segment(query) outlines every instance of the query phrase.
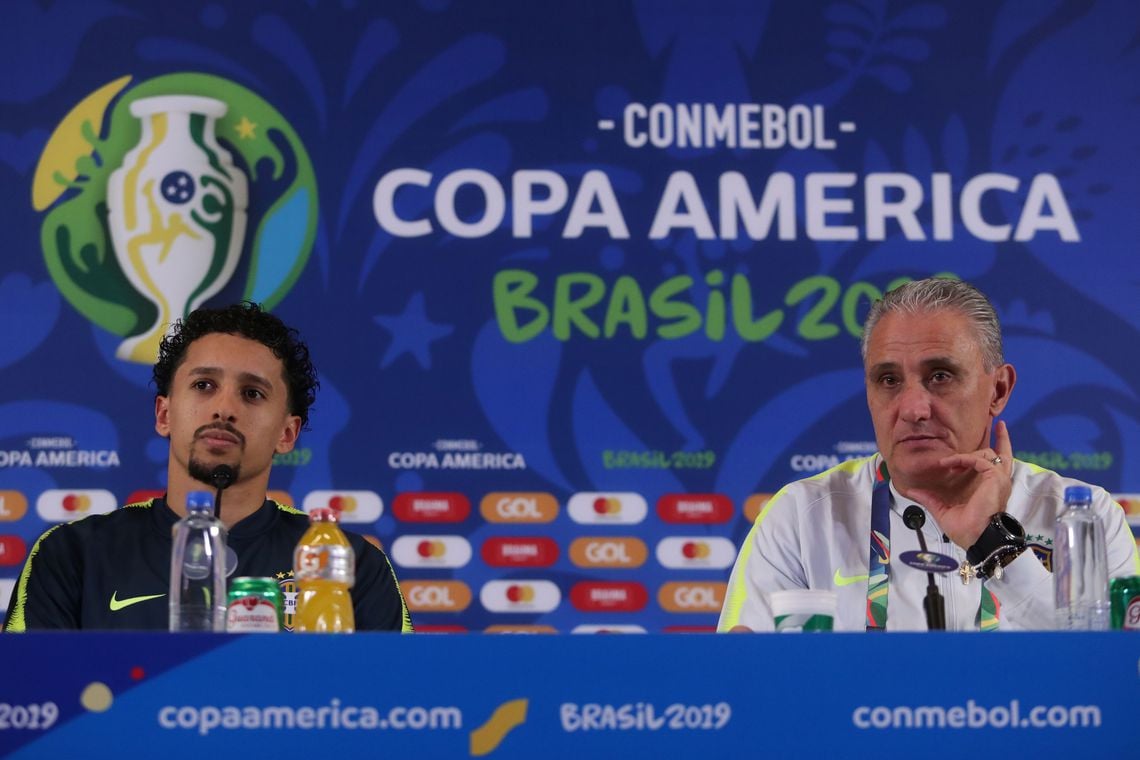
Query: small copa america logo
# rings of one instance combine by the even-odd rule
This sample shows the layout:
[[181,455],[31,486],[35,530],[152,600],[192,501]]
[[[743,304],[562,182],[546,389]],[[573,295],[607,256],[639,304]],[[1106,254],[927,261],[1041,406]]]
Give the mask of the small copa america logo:
[[195,73],[177,73],[133,84],[129,76],[110,82],[84,98],[57,126],[40,158],[33,181],[33,207],[45,214],[40,237],[47,267],[61,294],[87,319],[124,338],[115,354],[121,360],[146,364],[154,362],[160,342],[170,324],[219,294],[256,301],[271,309],[292,288],[311,251],[317,223],[317,193],[312,164],[294,129],[271,105],[252,92],[226,79]]

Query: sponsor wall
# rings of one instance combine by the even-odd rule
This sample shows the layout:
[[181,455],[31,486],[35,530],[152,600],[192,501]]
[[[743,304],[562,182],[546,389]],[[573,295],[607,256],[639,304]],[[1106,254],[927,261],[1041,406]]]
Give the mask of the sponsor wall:
[[761,2],[416,3],[39,3],[21,0],[0,7],[0,53],[12,74],[0,84],[0,192],[7,238],[0,275],[0,595],[5,597],[37,535],[50,525],[163,491],[167,443],[152,431],[149,361],[166,324],[198,305],[256,299],[303,331],[321,373],[322,390],[298,449],[276,462],[270,495],[301,507],[340,506],[348,524],[388,548],[420,630],[633,631],[705,630],[714,625],[735,551],[765,500],[783,484],[876,449],[863,396],[857,337],[869,300],[902,280],[942,273],[974,281],[993,297],[1020,380],[1006,417],[1017,456],[1105,486],[1140,514],[1140,406],[1134,384],[1139,319],[1135,147],[1138,8],[1133,3]]

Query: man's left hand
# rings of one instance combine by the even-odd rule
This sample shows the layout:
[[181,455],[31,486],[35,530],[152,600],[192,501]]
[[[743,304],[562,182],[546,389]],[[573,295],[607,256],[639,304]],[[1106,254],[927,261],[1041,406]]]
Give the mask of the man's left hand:
[[1006,423],[998,421],[994,431],[995,445],[972,452],[952,455],[942,459],[940,464],[948,469],[952,479],[964,478],[964,486],[951,493],[921,494],[920,502],[928,508],[942,530],[958,546],[967,549],[975,543],[985,529],[993,514],[1005,511],[1012,487],[1013,452]]

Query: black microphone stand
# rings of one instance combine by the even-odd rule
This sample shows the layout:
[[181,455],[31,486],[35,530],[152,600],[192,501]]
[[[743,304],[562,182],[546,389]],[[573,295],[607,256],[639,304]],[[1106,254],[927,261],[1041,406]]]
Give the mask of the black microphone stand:
[[[944,601],[935,583],[933,572],[927,571],[928,585],[927,592],[924,602],[924,609],[929,630],[946,630],[945,618]],[[910,505],[904,512],[903,519],[906,526],[915,530],[923,553],[929,552],[921,529],[925,522],[925,514],[923,510],[915,505]]]
[[233,468],[227,465],[222,464],[216,466],[211,472],[211,480],[216,489],[215,498],[215,517],[220,520],[222,496],[222,492],[231,485],[235,478],[236,473]]

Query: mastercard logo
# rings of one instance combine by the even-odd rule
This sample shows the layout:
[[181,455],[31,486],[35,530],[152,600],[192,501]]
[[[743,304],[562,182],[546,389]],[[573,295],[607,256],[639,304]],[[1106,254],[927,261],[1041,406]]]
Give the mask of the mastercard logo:
[[466,566],[472,558],[472,548],[467,539],[461,536],[451,535],[402,535],[392,543],[391,557],[397,564],[406,567],[456,568]]
[[666,611],[678,613],[691,613],[698,612],[719,613],[723,605],[727,584],[722,582],[669,582],[660,587],[657,597],[658,603]]
[[445,546],[444,542],[437,540],[421,540],[417,545],[417,551],[418,555],[424,558],[443,557],[445,553]]
[[614,493],[582,492],[573,495],[568,502],[567,511],[573,521],[582,524],[620,524],[625,525],[642,523],[649,512],[646,501],[640,494],[630,492]]
[[493,523],[547,523],[556,519],[559,509],[558,501],[549,493],[516,493],[494,492],[486,495],[480,502],[480,513],[486,521]]
[[556,628],[548,625],[517,625],[497,624],[486,627],[483,632],[494,634],[554,634],[558,632]]
[[661,520],[668,523],[713,524],[726,522],[733,517],[733,508],[731,500],[723,494],[666,494],[657,501],[657,513]]
[[378,493],[370,491],[339,491],[318,490],[307,493],[301,505],[305,512],[310,512],[316,509],[326,508],[336,510],[342,523],[372,523],[379,519],[383,513],[383,503]]
[[14,535],[0,535],[0,566],[16,566],[22,564],[27,555],[27,548],[25,542],[21,537]]
[[730,567],[736,559],[736,547],[728,538],[713,536],[675,536],[666,538],[658,543],[655,553],[657,561],[664,567],[672,569],[722,569]]
[[597,497],[593,503],[593,509],[596,514],[603,515],[615,515],[621,512],[621,503],[620,499],[613,497]]
[[573,541],[569,550],[571,561],[578,567],[633,568],[642,566],[647,559],[648,549],[644,542],[639,539],[631,537],[580,537]]
[[26,497],[21,492],[12,490],[0,490],[0,522],[21,520],[27,512],[28,505]]
[[344,513],[351,513],[356,510],[357,502],[354,496],[348,495],[338,495],[329,499],[328,503],[328,507],[334,510]]
[[759,514],[772,498],[774,494],[770,493],[757,493],[749,496],[744,503],[744,515],[746,519],[750,524],[755,522]]
[[470,604],[472,597],[471,591],[465,583],[458,581],[431,581],[412,580],[400,582],[409,611],[416,612],[458,612],[467,608]]
[[557,585],[550,581],[540,580],[518,579],[520,580],[498,580],[486,582],[480,590],[480,603],[488,610],[494,612],[549,612],[558,607],[561,602],[561,593]]
[[36,502],[36,512],[46,522],[64,522],[74,520],[92,514],[104,514],[114,511],[117,507],[116,500],[109,490],[70,490],[54,489],[42,492]]

